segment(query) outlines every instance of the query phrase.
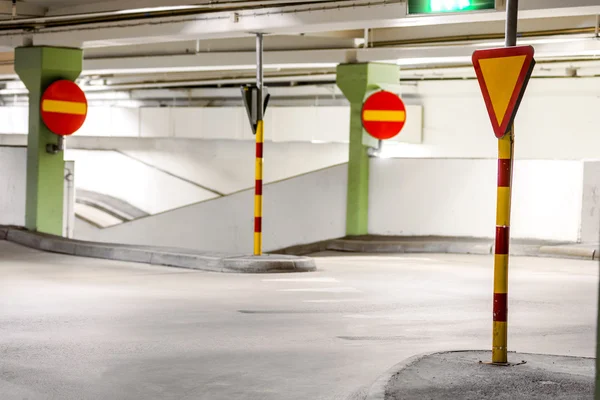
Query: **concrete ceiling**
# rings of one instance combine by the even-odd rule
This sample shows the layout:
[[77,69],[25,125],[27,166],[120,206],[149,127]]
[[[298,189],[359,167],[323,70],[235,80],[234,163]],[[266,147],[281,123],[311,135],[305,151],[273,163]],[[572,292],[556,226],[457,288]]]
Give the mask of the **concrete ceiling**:
[[[265,32],[265,59],[268,77],[290,76],[289,82],[299,82],[298,77],[314,77],[316,83],[324,73],[331,74],[338,63],[375,61],[397,63],[404,69],[426,71],[412,76],[436,79],[440,67],[453,68],[468,65],[471,53],[478,48],[501,46],[504,27],[503,0],[498,0],[499,11],[428,16],[406,16],[406,2],[399,0],[271,0],[261,1],[239,0],[121,0],[117,1],[27,0],[17,2],[17,19],[11,18],[11,1],[0,0],[0,17],[10,18],[0,22],[0,47],[6,52],[0,55],[0,77],[8,81],[15,79],[12,63],[12,48],[24,44],[84,47],[85,81],[99,81],[105,84],[155,84],[181,82],[182,87],[192,82],[250,79],[255,61],[253,32]],[[533,44],[539,61],[586,62],[600,59],[600,41],[596,33],[599,22],[600,0],[521,0],[519,28],[521,44]]]

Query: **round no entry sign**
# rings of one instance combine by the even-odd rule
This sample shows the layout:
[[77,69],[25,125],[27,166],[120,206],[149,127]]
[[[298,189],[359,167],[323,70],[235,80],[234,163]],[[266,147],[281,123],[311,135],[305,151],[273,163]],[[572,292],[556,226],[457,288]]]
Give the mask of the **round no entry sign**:
[[50,131],[58,135],[65,136],[75,133],[83,124],[87,115],[87,100],[85,95],[78,85],[69,80],[60,80],[51,84],[46,90],[42,96],[41,103],[41,118]]
[[381,91],[372,95],[365,101],[362,111],[362,123],[364,128],[369,134],[377,139],[384,140],[393,138],[400,133],[404,126],[406,121],[406,109],[404,104],[400,97],[393,93],[386,91]]

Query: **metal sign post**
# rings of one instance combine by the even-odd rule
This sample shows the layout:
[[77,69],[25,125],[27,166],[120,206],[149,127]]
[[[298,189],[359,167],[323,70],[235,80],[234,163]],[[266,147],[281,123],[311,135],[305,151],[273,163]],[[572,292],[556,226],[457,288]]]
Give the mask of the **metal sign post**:
[[[498,140],[498,167],[497,214],[495,246],[494,271],[493,328],[492,363],[504,364],[508,363],[507,354],[507,345],[508,331],[507,326],[508,304],[508,278],[511,204],[512,190],[512,177],[514,154],[514,125],[511,123],[508,133]],[[517,46],[518,0],[508,0],[505,33],[505,47]]]
[[506,37],[505,48],[478,50],[473,55],[473,63],[493,129],[498,142],[497,204],[494,261],[493,326],[492,353],[492,364],[507,365],[508,279],[511,207],[514,146],[514,120],[535,65],[534,48],[530,46],[516,47],[517,36],[518,0],[507,0]]
[[256,33],[256,48],[257,64],[256,85],[246,85],[241,88],[243,101],[247,112],[251,128],[256,137],[255,181],[254,212],[254,255],[262,255],[262,215],[263,203],[262,199],[263,183],[263,154],[264,132],[264,117],[270,97],[264,85],[263,62],[263,33]]
[[256,40],[257,66],[257,73],[256,82],[258,105],[256,109],[256,115],[257,119],[256,128],[256,149],[255,172],[255,186],[254,209],[254,256],[262,255],[262,219],[263,203],[262,199],[263,179],[263,156],[264,134],[264,123],[263,118],[264,114],[263,103],[263,33],[256,33]]

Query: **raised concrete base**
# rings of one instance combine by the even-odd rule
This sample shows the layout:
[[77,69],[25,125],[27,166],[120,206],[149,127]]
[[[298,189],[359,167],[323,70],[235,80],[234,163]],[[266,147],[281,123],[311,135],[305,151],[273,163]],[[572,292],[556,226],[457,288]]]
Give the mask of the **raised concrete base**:
[[[276,253],[289,254],[307,254],[320,251],[337,251],[355,253],[387,253],[391,254],[406,253],[443,253],[488,255],[494,253],[494,244],[492,239],[449,237],[410,237],[374,236],[365,236],[349,237],[284,249]],[[600,259],[600,243],[585,243],[581,244],[548,242],[529,240],[512,240],[510,247],[510,254],[516,256],[529,256],[552,257],[585,259],[589,260]]]
[[205,253],[190,251],[184,249],[101,243],[73,240],[51,235],[32,232],[17,228],[0,227],[0,240],[8,240],[35,249],[51,252],[86,257],[134,262],[218,272],[247,273],[268,273],[307,272],[316,270],[316,264],[312,258],[286,255],[267,255],[258,257],[243,255],[212,253]]
[[[463,351],[461,352],[446,352],[415,356],[398,364],[383,375],[371,386],[361,398],[365,400],[392,400],[407,399],[416,400],[442,399],[465,400],[495,399],[506,400],[536,400],[556,399],[575,400],[593,398],[595,378],[595,358],[586,358],[517,353],[509,353],[510,366],[496,366],[487,363],[491,360],[491,351]],[[358,399],[355,394],[352,399]]]

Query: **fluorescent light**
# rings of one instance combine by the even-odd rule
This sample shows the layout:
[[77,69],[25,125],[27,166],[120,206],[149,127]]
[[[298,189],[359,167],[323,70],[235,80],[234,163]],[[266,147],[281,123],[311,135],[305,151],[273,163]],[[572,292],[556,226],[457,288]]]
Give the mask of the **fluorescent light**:
[[[252,71],[256,70],[256,64],[250,64],[246,65],[226,65],[204,66],[180,67],[159,67],[137,68],[92,69],[83,71],[86,74],[105,75],[124,73],[131,74],[181,72],[200,72],[223,71],[240,71],[245,70]],[[301,69],[335,68],[338,64],[334,63],[295,63],[293,64],[265,64],[263,69],[268,70]]]
[[411,58],[399,59],[394,62],[399,66],[414,65],[439,64],[460,64],[471,63],[471,57],[431,57],[427,58]]
[[134,9],[131,9],[115,11],[115,14],[127,14],[148,13],[168,11],[174,11],[191,9],[198,8],[198,6],[190,5],[181,5],[177,6],[164,6],[150,7]]

